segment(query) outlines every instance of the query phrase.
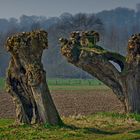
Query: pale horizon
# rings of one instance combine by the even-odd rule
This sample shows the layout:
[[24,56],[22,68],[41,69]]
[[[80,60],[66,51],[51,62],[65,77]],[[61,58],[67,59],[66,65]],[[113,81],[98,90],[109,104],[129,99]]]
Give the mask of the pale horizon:
[[67,12],[73,14],[80,13],[78,12],[87,13],[96,13],[105,10],[110,10],[119,7],[123,7],[132,9],[136,9],[136,4],[140,3],[140,1],[138,0],[103,0],[79,0],[38,0],[15,0],[0,0],[0,18],[5,18],[7,19],[12,17],[17,18],[18,18],[23,15],[31,16],[32,15],[49,17],[53,17],[60,16],[62,13]]

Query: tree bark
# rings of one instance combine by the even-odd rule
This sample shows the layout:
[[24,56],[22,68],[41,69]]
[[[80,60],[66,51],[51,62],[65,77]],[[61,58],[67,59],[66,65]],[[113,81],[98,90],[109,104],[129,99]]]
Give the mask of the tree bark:
[[[117,97],[123,104],[126,112],[140,113],[140,91],[139,87],[140,83],[140,35],[135,35],[130,38],[128,45],[128,53],[126,57],[123,56],[117,53],[112,52],[108,51],[97,45],[93,43],[96,37],[92,31],[90,32],[81,33],[74,35],[76,36],[70,36],[70,39],[66,39],[62,38],[60,40],[61,49],[61,53],[65,56],[68,62],[71,63],[87,72],[101,81],[106,85],[111,88]],[[114,66],[112,62],[117,63],[120,67],[120,71]],[[82,42],[86,41],[86,43]],[[86,46],[83,44],[87,44]]]
[[17,122],[22,123],[32,124],[35,123],[47,123],[53,125],[58,125],[62,123],[62,122],[57,111],[52,99],[47,85],[46,78],[46,74],[43,68],[41,61],[42,54],[44,49],[48,48],[47,32],[38,30],[40,31],[37,31],[17,34],[7,39],[6,46],[7,52],[8,50],[11,54],[11,58],[8,69],[7,70],[7,91],[12,95],[16,108],[16,114]]

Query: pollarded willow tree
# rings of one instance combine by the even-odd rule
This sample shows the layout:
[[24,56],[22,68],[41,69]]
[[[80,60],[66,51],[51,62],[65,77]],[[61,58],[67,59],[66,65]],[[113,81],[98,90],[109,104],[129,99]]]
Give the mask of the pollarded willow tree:
[[10,62],[7,71],[7,91],[12,95],[16,108],[16,117],[18,122],[21,123],[25,123],[29,124],[34,123],[48,123],[52,125],[58,125],[62,122],[57,111],[50,94],[46,81],[46,73],[43,68],[43,63],[42,65],[41,60],[42,54],[44,49],[48,48],[48,39],[47,32],[42,30],[38,30],[38,31],[29,32],[25,32],[14,35],[7,39],[6,46],[7,51],[10,52],[11,56]]
[[[96,45],[96,42],[99,41],[99,35],[97,32],[91,31],[89,32],[75,32],[71,33],[70,38],[68,39],[61,38],[60,40],[61,50],[62,54],[66,57],[67,61],[82,69],[87,72],[101,81],[106,85],[111,88],[117,97],[123,104],[126,112],[140,113],[140,34],[133,35],[128,42],[127,56],[125,57],[117,53],[111,52],[102,48],[102,47]],[[112,62],[117,63],[120,67],[121,70],[119,70],[114,66]]]

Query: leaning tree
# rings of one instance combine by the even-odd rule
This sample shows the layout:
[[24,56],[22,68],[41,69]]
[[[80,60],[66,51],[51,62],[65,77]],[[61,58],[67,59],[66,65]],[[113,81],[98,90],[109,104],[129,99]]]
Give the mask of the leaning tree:
[[[71,33],[70,38],[68,39],[61,38],[60,41],[61,49],[61,53],[66,57],[67,61],[80,68],[87,72],[101,81],[106,85],[111,88],[117,97],[123,104],[125,108],[125,111],[128,112],[140,113],[140,59],[140,34],[136,34],[131,37],[128,42],[127,56],[125,57],[117,53],[106,50],[99,46],[95,44],[99,39],[99,37],[98,33],[91,31],[89,32],[81,32],[83,33],[75,32]],[[113,62],[118,64],[120,68],[120,70],[114,66]]]
[[48,48],[48,39],[47,32],[42,30],[38,30],[38,31],[29,32],[25,32],[17,34],[14,35],[7,39],[6,44],[6,48],[9,53],[10,51],[11,57],[10,62],[7,71],[7,81],[6,79],[7,87],[7,91],[12,95],[16,108],[16,117],[18,122],[21,123],[25,123],[29,124],[34,123],[48,123],[52,125],[58,125],[62,122],[57,111],[50,94],[46,81],[46,73],[43,68],[43,63],[42,65],[41,60],[42,54],[44,49]]

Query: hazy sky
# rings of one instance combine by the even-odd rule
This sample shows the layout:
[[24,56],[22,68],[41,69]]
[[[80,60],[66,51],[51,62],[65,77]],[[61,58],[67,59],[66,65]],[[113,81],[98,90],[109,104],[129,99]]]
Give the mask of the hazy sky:
[[54,16],[58,16],[62,14],[64,12],[69,12],[73,14],[80,12],[84,12],[88,13],[97,12],[104,10],[112,9],[120,6],[122,7],[126,7],[130,8],[135,9],[137,3],[140,3],[140,0],[0,0],[0,18],[19,17],[24,14],[27,15],[40,15],[48,17]]

